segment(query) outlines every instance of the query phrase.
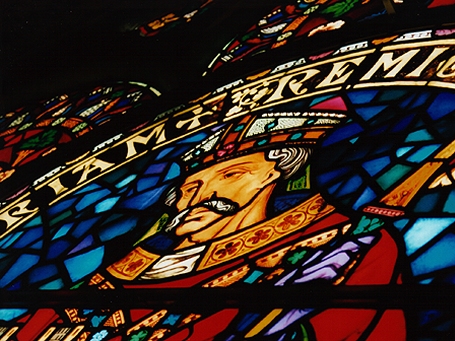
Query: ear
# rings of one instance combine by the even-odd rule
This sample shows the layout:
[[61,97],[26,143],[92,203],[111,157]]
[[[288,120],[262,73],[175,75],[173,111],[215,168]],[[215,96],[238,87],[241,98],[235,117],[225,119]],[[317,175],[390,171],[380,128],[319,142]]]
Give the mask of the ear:
[[263,187],[265,187],[269,185],[274,182],[281,177],[281,173],[278,171],[274,169],[272,169],[269,173],[267,178],[263,181],[262,182]]

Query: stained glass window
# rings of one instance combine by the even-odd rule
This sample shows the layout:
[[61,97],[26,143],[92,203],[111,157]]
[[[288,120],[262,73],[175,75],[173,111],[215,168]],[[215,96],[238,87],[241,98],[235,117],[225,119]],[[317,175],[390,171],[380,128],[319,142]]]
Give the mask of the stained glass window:
[[[284,59],[272,67],[246,74],[192,100],[163,111],[147,105],[157,91],[139,83],[120,83],[75,94],[59,96],[35,106],[21,108],[3,116],[1,131],[5,174],[2,183],[12,189],[0,193],[0,286],[3,298],[0,307],[0,341],[51,340],[132,340],[430,340],[451,339],[454,332],[454,312],[451,299],[455,277],[455,165],[455,28],[454,24],[383,34],[319,51],[311,51],[296,59]],[[340,17],[361,9],[385,6],[383,2],[332,1],[320,3],[322,14],[337,12]],[[429,1],[425,6],[442,8],[452,4],[446,1]],[[28,174],[24,181],[16,174]]]

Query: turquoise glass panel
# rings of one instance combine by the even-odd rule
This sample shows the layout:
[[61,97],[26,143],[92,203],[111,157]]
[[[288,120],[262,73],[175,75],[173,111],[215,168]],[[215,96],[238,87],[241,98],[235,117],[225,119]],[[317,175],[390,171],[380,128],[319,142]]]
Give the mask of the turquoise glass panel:
[[408,255],[410,255],[427,243],[448,227],[455,222],[455,218],[419,218],[409,230],[404,234],[404,238]]
[[449,194],[447,199],[443,208],[443,211],[447,213],[455,213],[455,190],[452,190]]
[[104,253],[104,245],[96,249],[75,257],[65,260],[64,263],[68,271],[70,277],[73,282],[75,282],[92,273],[101,265],[103,259]]
[[433,140],[433,138],[429,132],[425,129],[422,129],[411,133],[406,137],[405,142],[427,141]]
[[309,107],[311,107],[317,104],[333,97],[335,96],[333,95],[324,95],[326,96],[317,97],[311,101],[311,104],[310,102]]
[[44,285],[40,286],[40,288],[38,289],[45,290],[58,290],[63,288],[64,286],[64,284],[62,280],[61,279],[57,279],[55,280],[50,282]]
[[127,185],[133,181],[137,176],[136,174],[131,174],[133,175],[130,175],[123,180],[116,184],[117,189],[118,188],[121,188]]
[[371,188],[367,187],[360,196],[353,206],[354,209],[356,210],[362,206],[370,202],[376,198],[376,194]]
[[109,210],[113,208],[120,198],[119,196],[111,198],[106,199],[99,203],[95,206],[95,213],[101,213]]
[[24,314],[27,313],[28,309],[0,309],[0,320],[5,321],[10,321],[14,319],[19,317]]
[[408,166],[404,165],[397,164],[378,178],[377,181],[380,186],[384,189],[387,189],[393,185],[400,179],[412,170],[412,168]]
[[431,145],[425,146],[419,149],[409,157],[407,159],[408,161],[413,162],[420,162],[427,158],[429,156],[434,152],[441,146],[437,144],[433,144],[435,145]]
[[101,189],[101,190],[88,194],[79,201],[76,206],[76,210],[81,211],[85,209],[89,206],[96,202],[105,197],[111,193],[109,190],[105,189]]
[[168,172],[164,180],[171,180],[179,176],[180,174],[180,168],[178,164],[174,163],[172,163]]
[[70,223],[63,225],[53,237],[52,240],[54,240],[66,235],[73,225],[73,223]]
[[5,249],[9,247],[13,243],[23,234],[23,231],[18,231],[20,232],[12,233],[4,239],[3,243],[0,246],[0,248]]
[[414,148],[413,146],[408,146],[406,147],[402,147],[398,149],[397,149],[396,153],[397,157],[400,157],[406,154],[406,153]]
[[131,218],[119,221],[107,227],[103,227],[99,233],[99,238],[100,236],[101,241],[105,242],[128,232],[137,225],[137,219],[138,218],[134,217],[132,218]]
[[[411,267],[414,275],[421,275],[433,272],[447,267],[451,267],[455,266],[455,254],[453,251],[455,248],[455,235],[449,234],[444,237],[436,244],[424,253],[411,263]],[[446,255],[442,258],[441,255]]]

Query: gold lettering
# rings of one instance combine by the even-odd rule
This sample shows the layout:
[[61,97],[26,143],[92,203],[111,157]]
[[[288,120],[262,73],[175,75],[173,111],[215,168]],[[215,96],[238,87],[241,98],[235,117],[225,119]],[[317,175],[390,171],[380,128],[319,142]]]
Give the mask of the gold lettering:
[[277,88],[273,93],[264,103],[265,104],[278,100],[282,99],[283,98],[282,93],[285,87],[293,76],[294,75],[287,75],[289,76],[285,76],[280,79],[279,79]]
[[[455,56],[452,56],[441,68],[437,73],[436,76],[441,78],[454,77],[455,75]],[[447,74],[445,73],[448,69],[450,73]]]
[[424,69],[437,57],[444,52],[450,48],[446,47],[443,47],[445,48],[435,48],[432,52],[422,64],[413,71],[407,75],[405,76],[408,77],[420,77],[421,74]]
[[50,327],[46,332],[38,341],[43,341],[47,340],[54,331],[57,328],[55,327]]
[[304,71],[305,76],[300,80],[292,79],[289,83],[289,87],[294,94],[296,95],[300,95],[306,93],[308,90],[308,88],[304,88],[300,90],[304,82],[311,78],[317,74],[320,73],[320,70],[314,69],[310,69]]
[[106,162],[98,159],[90,159],[84,163],[73,169],[72,174],[76,173],[82,170],[83,172],[77,184],[79,184],[87,180],[89,174],[96,170],[100,170],[101,172],[109,168],[115,164],[113,163]]
[[334,63],[330,74],[315,88],[319,88],[329,86],[339,85],[344,83],[354,71],[353,69],[346,73],[346,70],[349,68],[351,63],[357,66],[366,58],[366,56],[362,56],[349,60],[347,60]]
[[126,142],[127,148],[127,154],[126,159],[127,159],[137,154],[137,152],[134,145],[136,143],[143,144],[143,145],[147,144],[152,137],[156,136],[156,144],[159,144],[167,140],[166,139],[164,132],[164,123],[162,124],[157,126],[153,128],[149,135],[145,137],[143,136],[138,135],[131,139]]
[[[4,212],[0,214],[0,220],[6,222],[6,232],[14,225],[23,219],[28,217],[32,214],[38,211],[38,208],[30,210],[26,208],[32,200],[28,199],[17,204]],[[4,235],[0,236],[1,237]]]
[[54,191],[56,195],[58,195],[68,189],[64,186],[62,185],[59,178],[57,178],[48,184],[48,186],[52,188]]
[[368,80],[382,67],[384,71],[386,71],[393,67],[393,69],[388,72],[383,78],[388,78],[395,77],[397,73],[401,71],[406,64],[421,50],[416,48],[415,50],[411,50],[393,60],[393,52],[388,52],[383,54],[372,68],[360,79],[361,81]]
[[179,129],[181,129],[186,123],[191,122],[191,123],[187,130],[191,130],[200,126],[201,124],[199,120],[202,116],[212,115],[214,113],[211,111],[207,111],[201,114],[199,114],[202,110],[202,108],[197,108],[199,109],[197,113],[196,111],[195,114],[198,115],[185,120],[181,120],[176,124],[176,128]]

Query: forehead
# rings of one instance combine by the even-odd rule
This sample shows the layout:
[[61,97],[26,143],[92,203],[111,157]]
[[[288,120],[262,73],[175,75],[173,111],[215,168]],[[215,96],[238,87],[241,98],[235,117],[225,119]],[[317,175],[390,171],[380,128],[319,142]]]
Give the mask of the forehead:
[[206,178],[215,176],[229,170],[240,168],[254,170],[259,169],[265,166],[269,168],[274,166],[275,162],[266,160],[263,152],[259,152],[257,153],[249,154],[215,164],[192,175],[188,176],[184,183],[186,183]]

